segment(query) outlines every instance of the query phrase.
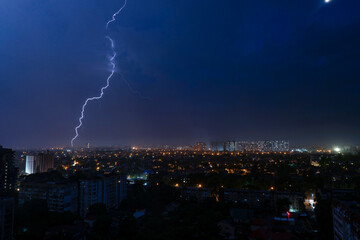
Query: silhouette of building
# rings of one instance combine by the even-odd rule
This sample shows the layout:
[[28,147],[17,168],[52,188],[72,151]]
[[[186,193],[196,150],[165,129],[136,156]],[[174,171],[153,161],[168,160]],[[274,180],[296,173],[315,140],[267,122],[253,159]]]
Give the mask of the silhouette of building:
[[271,208],[276,208],[276,204],[278,200],[283,199],[289,199],[289,206],[293,209],[298,211],[302,210],[302,204],[304,200],[303,194],[299,192],[283,191],[256,190],[244,189],[224,189],[219,198],[227,202],[241,203],[245,204],[251,208],[259,208],[263,207],[263,203],[269,203]]
[[14,165],[14,153],[11,149],[7,149],[0,146],[0,195],[4,195],[15,190],[16,188],[17,173],[17,169]]
[[113,174],[106,174],[104,175],[100,175],[92,176],[85,178],[79,180],[79,216],[85,217],[88,211],[90,206],[97,203],[104,203],[107,209],[114,209],[118,208],[121,202],[126,195],[126,180],[124,176]]
[[101,179],[98,177],[94,177],[92,178],[88,178],[79,180],[79,215],[83,217],[85,217],[88,211],[90,206],[97,203],[101,203],[102,186]]
[[191,199],[199,201],[202,201],[210,197],[211,197],[211,192],[209,188],[195,187],[179,187],[180,195],[180,197],[187,200]]
[[91,175],[78,180],[71,181],[62,177],[60,172],[55,171],[42,173],[28,175],[21,183],[19,194],[19,204],[21,205],[33,199],[45,200],[50,211],[61,212],[69,211],[74,213],[78,213],[80,216],[85,217],[91,205],[98,203],[104,203],[107,209],[114,209],[118,208],[122,200],[126,194],[126,179],[122,176],[114,174],[96,175]]
[[77,212],[77,187],[76,183],[70,181],[62,177],[60,173],[55,171],[51,172],[29,175],[20,185],[19,197],[19,204],[22,204],[33,199],[45,200],[47,204],[48,210],[56,212],[62,212],[69,211],[75,213]]
[[0,198],[0,240],[12,240],[13,238],[14,218],[14,202],[12,198]]

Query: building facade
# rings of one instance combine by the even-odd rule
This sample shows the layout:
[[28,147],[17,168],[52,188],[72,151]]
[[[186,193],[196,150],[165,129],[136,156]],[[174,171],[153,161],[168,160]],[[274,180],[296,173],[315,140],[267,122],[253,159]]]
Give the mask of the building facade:
[[14,165],[14,153],[11,149],[7,149],[0,146],[0,196],[15,190],[16,186],[17,173],[17,169]]
[[14,202],[12,198],[0,198],[0,240],[11,240],[13,239],[14,221]]
[[25,169],[25,173],[30,174],[34,174],[35,172],[36,167],[35,166],[35,156],[26,156]]
[[360,202],[356,201],[344,201],[334,200],[332,208],[333,220],[334,240],[360,240]]
[[25,172],[28,174],[41,173],[46,172],[50,169],[53,169],[54,167],[54,156],[48,152],[48,153],[45,154],[41,153],[35,156],[26,156],[26,163]]
[[83,179],[79,180],[79,191],[78,189],[79,197],[78,195],[79,203],[79,214],[81,217],[85,217],[91,205],[102,202],[102,186],[101,179],[96,177],[92,178]]
[[50,173],[45,173],[29,175],[20,185],[19,198],[19,204],[22,204],[28,201],[35,199],[45,200],[50,211],[59,212],[64,212],[69,211],[73,213],[77,213],[77,191],[77,187],[76,183],[70,182],[60,176],[59,177],[59,173],[53,172],[48,172]]
[[79,198],[79,216],[85,217],[91,205],[98,203],[103,203],[109,210],[118,208],[121,202],[126,195],[126,181],[125,177],[120,175],[114,174],[106,174],[104,175],[94,176],[86,178],[79,180],[78,188]]

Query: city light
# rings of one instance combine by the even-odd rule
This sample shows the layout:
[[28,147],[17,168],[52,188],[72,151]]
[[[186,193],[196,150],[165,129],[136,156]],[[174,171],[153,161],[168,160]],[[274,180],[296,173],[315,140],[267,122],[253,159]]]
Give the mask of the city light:
[[333,151],[334,150],[336,152],[340,153],[341,151],[342,150],[338,147],[334,147]]
[[[268,207],[276,208],[280,202],[271,199],[289,199],[289,202],[281,201],[281,215],[268,213],[273,219],[284,223],[297,224],[295,215],[310,219],[318,201],[315,192],[317,182],[313,182],[314,177],[327,176],[327,165],[322,163],[321,159],[331,159],[338,160],[341,167],[337,168],[326,183],[330,184],[343,182],[339,176],[346,174],[344,181],[348,181],[351,177],[348,170],[350,166],[358,168],[358,162],[341,162],[341,155],[334,154],[334,152],[344,152],[353,147],[332,146],[331,151],[317,152],[298,152],[285,156],[283,152],[267,152],[263,155],[257,152],[234,154],[222,151],[212,152],[186,150],[180,151],[172,149],[143,150],[141,146],[136,149],[128,148],[127,150],[107,149],[76,151],[63,156],[61,150],[52,150],[51,155],[56,156],[57,164],[62,167],[61,172],[67,177],[75,176],[77,171],[89,174],[89,179],[75,179],[69,178],[69,184],[61,183],[64,179],[57,183],[45,187],[30,177],[28,181],[23,181],[15,188],[23,202],[38,193],[32,189],[40,189],[45,193],[51,189],[55,191],[57,187],[67,190],[67,198],[61,198],[51,194],[52,198],[76,206],[77,201],[85,198],[85,193],[96,197],[105,194],[116,196],[124,194],[126,199],[126,192],[120,192],[116,189],[126,188],[133,189],[132,185],[142,184],[140,191],[146,194],[153,188],[161,189],[160,185],[175,189],[180,193],[178,200],[186,201],[190,199],[202,202],[205,198],[213,197],[217,202],[232,203],[246,203],[249,209],[260,208],[265,212]],[[225,175],[237,181],[254,172],[259,176],[265,176],[269,181],[265,183],[254,178],[251,182],[261,187],[257,190],[250,189],[245,185],[239,185],[234,188],[232,182],[224,181],[220,176]],[[293,178],[288,178],[286,184],[276,181],[279,176],[277,169],[279,165],[286,168],[285,172],[293,172]],[[297,185],[306,188],[307,192],[296,192],[290,188]],[[75,185],[78,189],[87,187],[89,191],[78,194],[72,191]],[[176,211],[176,203],[168,205],[169,210]],[[131,169],[141,167],[142,170],[131,173]],[[54,205],[50,208],[64,210],[58,205]],[[157,176],[160,172],[166,175],[165,179]],[[28,155],[26,151],[21,158],[25,160]],[[85,214],[88,210],[84,207],[81,214]],[[326,198],[330,195],[322,189]],[[9,182],[9,178],[5,177],[4,182]],[[203,178],[198,178],[197,174],[201,174]],[[9,167],[4,165],[5,172]],[[220,162],[217,154],[222,157]],[[113,187],[106,188],[109,184]],[[129,169],[125,173],[123,169]],[[154,176],[157,181],[153,182]],[[49,195],[43,194],[44,198]],[[90,172],[89,165],[92,169]]]

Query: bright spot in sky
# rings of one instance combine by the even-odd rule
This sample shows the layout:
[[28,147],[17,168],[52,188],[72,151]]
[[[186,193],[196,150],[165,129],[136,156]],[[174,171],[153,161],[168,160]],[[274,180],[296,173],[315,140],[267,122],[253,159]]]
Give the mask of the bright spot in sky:
[[325,3],[328,3],[332,0],[325,0]]

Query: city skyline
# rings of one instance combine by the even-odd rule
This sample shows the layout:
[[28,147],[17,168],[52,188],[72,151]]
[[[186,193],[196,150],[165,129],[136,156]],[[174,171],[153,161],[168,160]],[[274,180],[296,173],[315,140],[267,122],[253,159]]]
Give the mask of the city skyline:
[[[243,151],[242,148],[230,150],[229,146],[233,144],[239,146],[243,144],[250,146],[252,145],[257,147],[261,146],[265,143],[278,142],[286,142],[288,150],[286,151],[295,151],[300,149],[308,151],[314,151],[318,150],[325,151],[337,151],[334,149],[360,148],[360,144],[339,144],[338,142],[330,144],[296,144],[292,142],[285,139],[269,140],[271,139],[263,140],[256,139],[248,140],[240,139],[234,140],[236,139],[228,140],[230,139],[222,140],[205,140],[201,139],[203,140],[192,142],[185,142],[182,144],[171,144],[167,143],[151,144],[114,144],[102,145],[94,144],[89,142],[85,144],[74,147],[69,145],[41,146],[30,147],[26,146],[20,146],[10,147],[18,151],[24,150],[29,151],[41,151],[45,154],[48,150],[61,149],[75,150],[78,149],[146,149],[191,149],[199,144],[203,144],[206,146],[206,150],[217,151]],[[214,147],[215,145],[222,146],[228,145],[228,147],[224,149],[218,147]],[[0,145],[4,147],[8,147],[10,146],[6,146]],[[263,150],[259,150],[260,152]]]
[[89,1],[59,0],[46,1],[32,0],[2,0],[0,12],[0,240],[66,239],[83,240],[185,240],[231,240],[235,239],[264,240],[327,240],[360,239],[360,67],[360,0],[304,0],[300,1],[238,0],[93,0]]

